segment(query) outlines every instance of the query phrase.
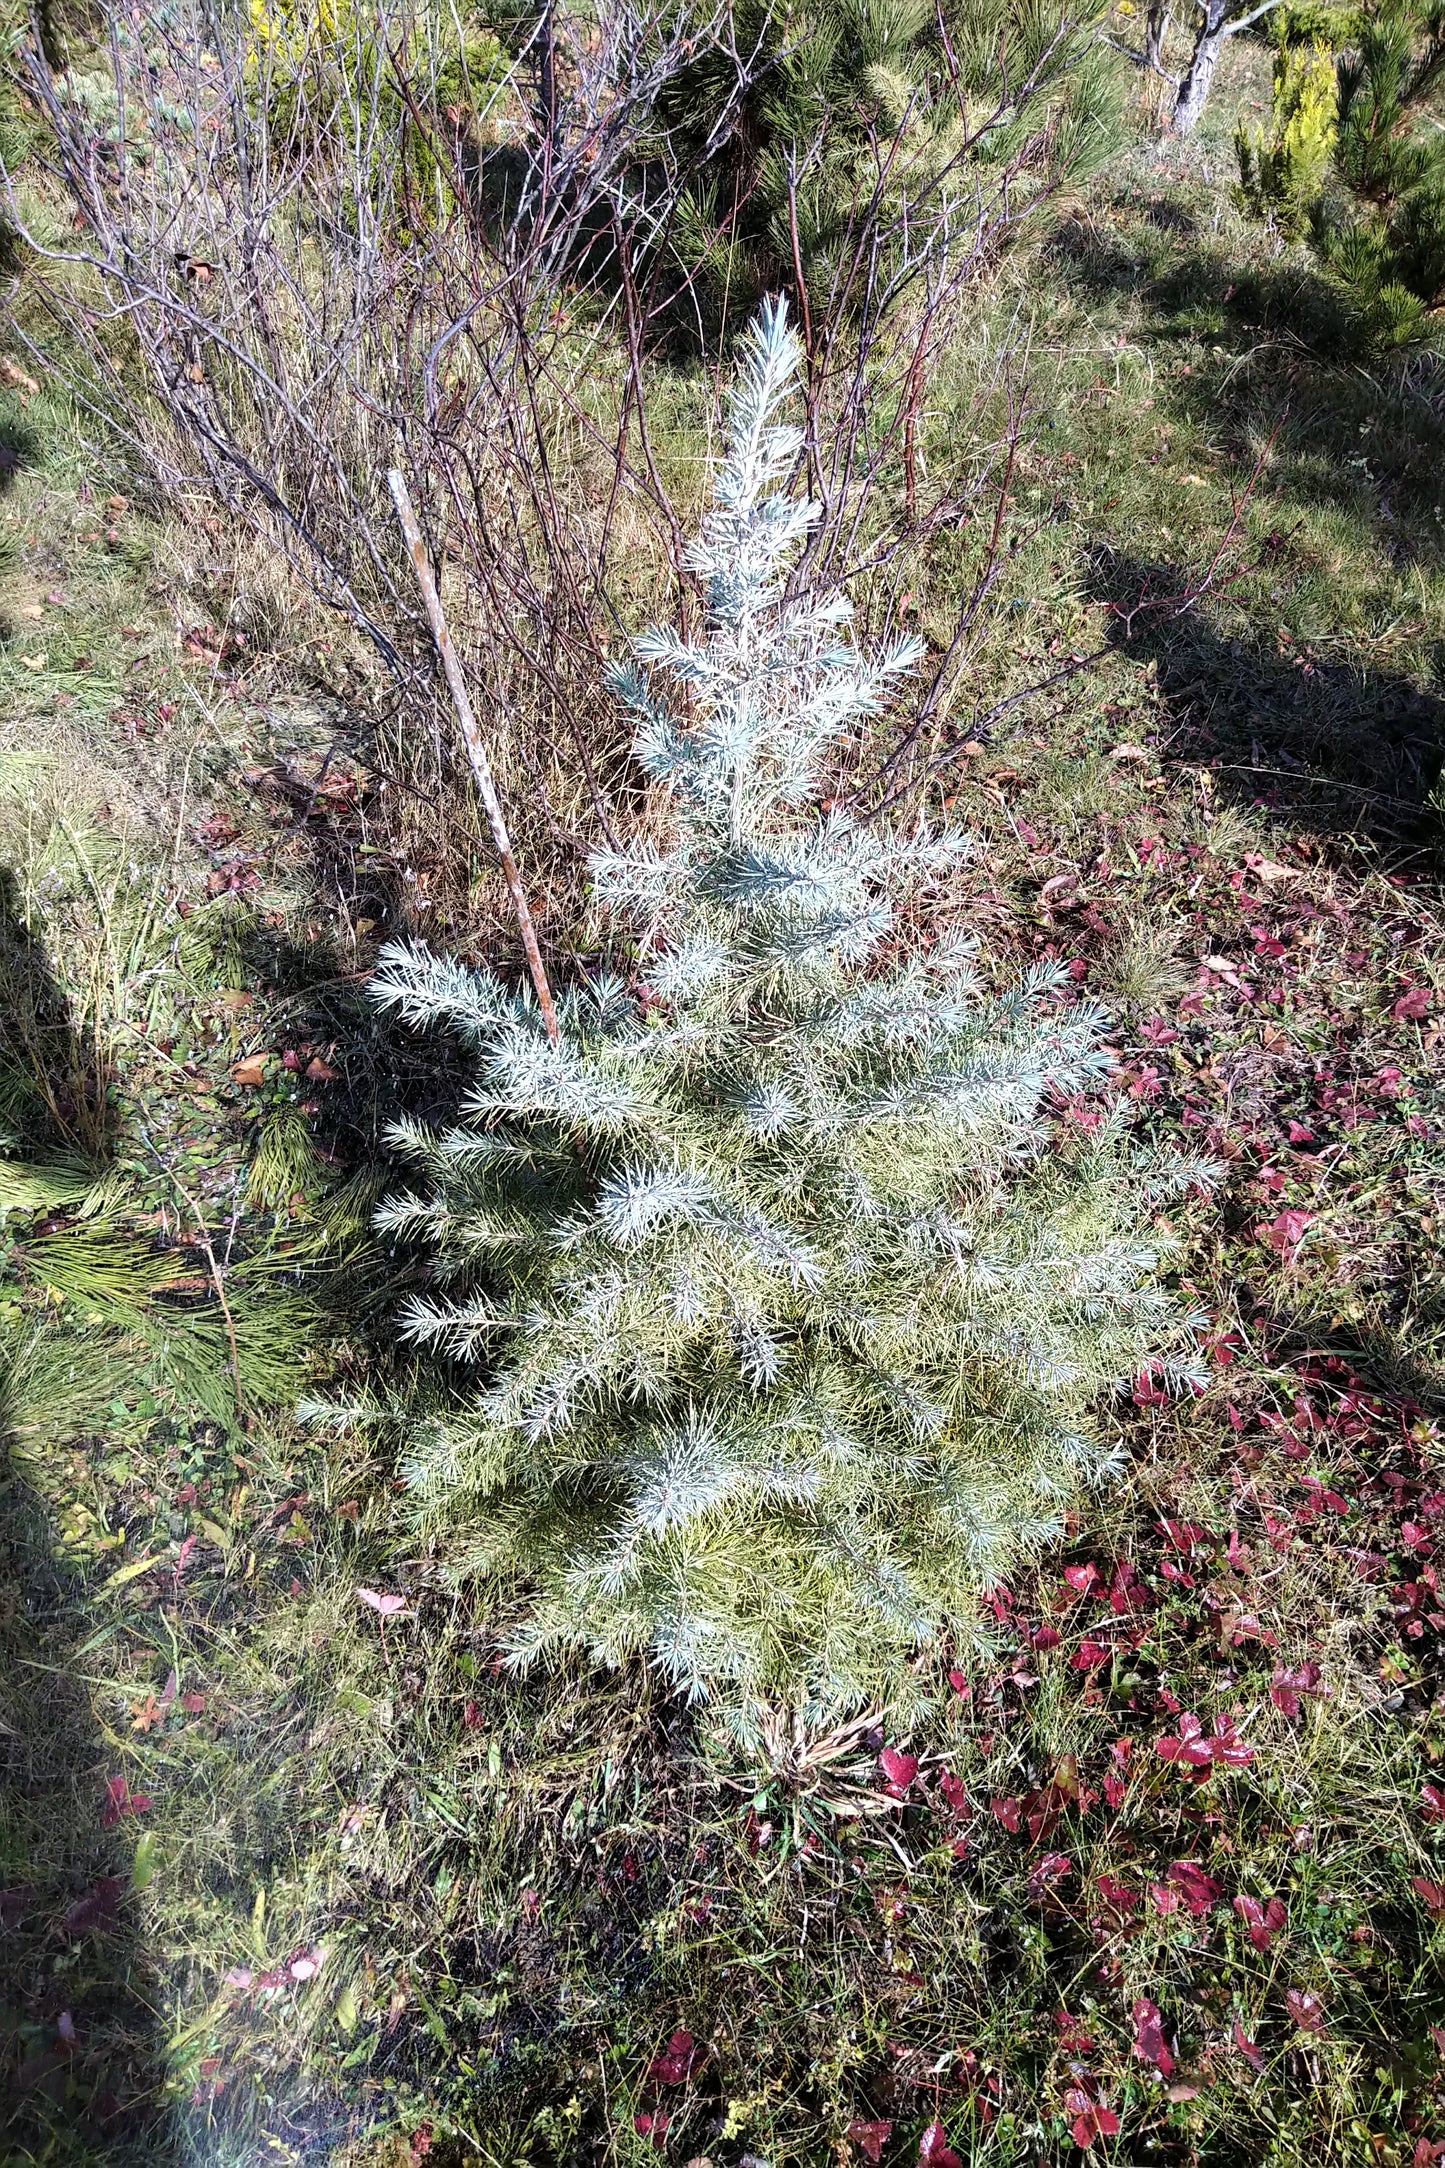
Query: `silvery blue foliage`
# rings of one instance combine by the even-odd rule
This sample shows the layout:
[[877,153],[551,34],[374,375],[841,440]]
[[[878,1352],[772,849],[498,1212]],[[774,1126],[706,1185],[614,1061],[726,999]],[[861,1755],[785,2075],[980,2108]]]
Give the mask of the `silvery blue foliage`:
[[476,1078],[453,1130],[397,1124],[390,1142],[419,1178],[378,1215],[383,1230],[432,1247],[433,1285],[403,1310],[401,1332],[474,1369],[474,1397],[415,1426],[403,1462],[415,1512],[453,1537],[458,1566],[504,1576],[515,1592],[516,1658],[579,1649],[612,1663],[641,1652],[692,1695],[722,1694],[736,1709],[776,1691],[831,1710],[918,1689],[914,1652],[951,1631],[1020,1546],[1049,1534],[1076,1488],[1117,1468],[1103,1395],[1147,1361],[1187,1383],[1194,1344],[1160,1284],[1152,1218],[1163,1201],[1209,1175],[1201,1163],[1135,1151],[1116,1105],[1066,1146],[1047,1104],[1106,1086],[1101,1014],[1047,964],[999,994],[981,984],[973,942],[956,926],[922,946],[900,934],[897,905],[919,882],[944,885],[970,843],[952,827],[899,835],[818,806],[825,757],[885,706],[921,651],[911,639],[867,655],[849,637],[846,601],[788,596],[786,574],[816,512],[789,489],[801,440],[779,417],[798,380],[799,351],[779,303],[764,309],[745,342],[715,500],[687,560],[707,599],[702,637],[649,632],[612,685],[636,716],[638,760],[671,794],[674,835],[594,858],[594,890],[641,947],[639,984],[603,978],[564,993],[558,1044],[548,1042],[529,992],[399,943],[384,951],[375,996],[415,1027],[447,1026],[474,1052]]

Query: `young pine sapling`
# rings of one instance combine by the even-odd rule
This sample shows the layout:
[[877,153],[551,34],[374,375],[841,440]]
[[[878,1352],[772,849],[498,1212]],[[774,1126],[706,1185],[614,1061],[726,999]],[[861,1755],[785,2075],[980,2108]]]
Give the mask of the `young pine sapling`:
[[[781,305],[765,305],[746,339],[714,505],[686,562],[707,597],[706,634],[647,633],[613,686],[637,717],[639,762],[670,793],[675,840],[596,855],[594,893],[639,944],[637,985],[604,975],[562,993],[553,1045],[530,993],[403,943],[385,950],[374,991],[412,1026],[447,1025],[473,1050],[477,1079],[452,1129],[398,1124],[390,1140],[425,1179],[381,1210],[383,1229],[433,1245],[434,1286],[405,1307],[403,1333],[481,1372],[476,1394],[412,1424],[403,1469],[417,1515],[452,1538],[458,1568],[504,1575],[516,1594],[510,1642],[518,1661],[577,1649],[611,1664],[643,1654],[691,1697],[716,1696],[741,1716],[772,1694],[821,1715],[923,1692],[915,1652],[946,1636],[1020,1547],[1054,1531],[1078,1485],[1113,1473],[1118,1455],[1092,1414],[1103,1391],[1145,1366],[1191,1378],[1194,1340],[1160,1283],[1152,1220],[1163,1200],[1208,1177],[1201,1162],[1135,1150],[1106,1101],[1102,1016],[1049,961],[1001,993],[980,982],[972,941],[954,928],[921,943],[898,905],[969,852],[959,830],[882,832],[819,802],[822,766],[838,739],[880,711],[922,650],[909,638],[867,655],[850,640],[845,600],[787,593],[785,573],[818,512],[788,489],[801,440],[776,417],[797,383],[800,354]],[[1088,1121],[1062,1125],[1049,1108],[1080,1099]]]

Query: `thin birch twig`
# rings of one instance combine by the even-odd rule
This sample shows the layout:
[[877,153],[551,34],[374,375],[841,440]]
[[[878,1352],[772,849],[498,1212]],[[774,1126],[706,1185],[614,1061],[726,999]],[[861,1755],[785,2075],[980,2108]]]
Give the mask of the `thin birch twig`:
[[529,970],[549,1039],[555,1043],[559,1037],[555,1009],[531,914],[513,853],[489,761],[451,639],[419,525],[403,475],[393,468],[387,478],[418,582],[471,765],[517,917]]

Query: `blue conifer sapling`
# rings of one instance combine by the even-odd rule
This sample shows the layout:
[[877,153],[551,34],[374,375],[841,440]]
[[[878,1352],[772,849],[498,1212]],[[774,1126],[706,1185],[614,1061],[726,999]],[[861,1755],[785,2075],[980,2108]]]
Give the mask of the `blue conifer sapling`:
[[423,1179],[382,1208],[381,1227],[435,1246],[433,1290],[407,1304],[403,1333],[477,1368],[476,1398],[412,1427],[403,1469],[418,1517],[456,1537],[459,1566],[508,1577],[517,1659],[577,1650],[612,1663],[642,1653],[691,1696],[717,1695],[738,1711],[778,1694],[821,1715],[908,1693],[918,1650],[948,1634],[1019,1547],[1049,1534],[1080,1483],[1108,1476],[1117,1458],[1093,1416],[1103,1391],[1148,1364],[1187,1376],[1194,1342],[1161,1286],[1151,1222],[1162,1200],[1208,1175],[1201,1163],[1135,1151],[1115,1109],[1066,1148],[1044,1112],[1051,1094],[1098,1090],[1108,1070],[1097,1009],[1065,1001],[1068,978],[1050,962],[1001,994],[985,991],[958,931],[918,946],[901,931],[898,902],[969,850],[960,832],[889,834],[817,805],[820,763],[838,738],[878,712],[921,651],[909,638],[867,656],[849,639],[844,599],[786,599],[782,580],[816,513],[787,488],[801,440],[776,418],[796,383],[800,356],[781,305],[766,306],[746,338],[715,502],[686,561],[707,596],[704,637],[648,632],[614,687],[638,718],[637,757],[671,795],[676,840],[596,856],[595,893],[640,944],[639,991],[606,976],[563,995],[560,1043],[549,1044],[530,993],[403,943],[386,949],[374,990],[413,1026],[447,1025],[475,1051],[476,1079],[455,1129],[396,1126],[390,1140]]

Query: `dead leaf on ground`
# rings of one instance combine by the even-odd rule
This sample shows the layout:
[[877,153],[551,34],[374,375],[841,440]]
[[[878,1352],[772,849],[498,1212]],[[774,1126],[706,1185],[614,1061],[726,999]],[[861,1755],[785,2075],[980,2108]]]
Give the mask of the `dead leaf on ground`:
[[1301,879],[1303,875],[1299,869],[1290,868],[1250,852],[1244,861],[1254,878],[1270,886]]

